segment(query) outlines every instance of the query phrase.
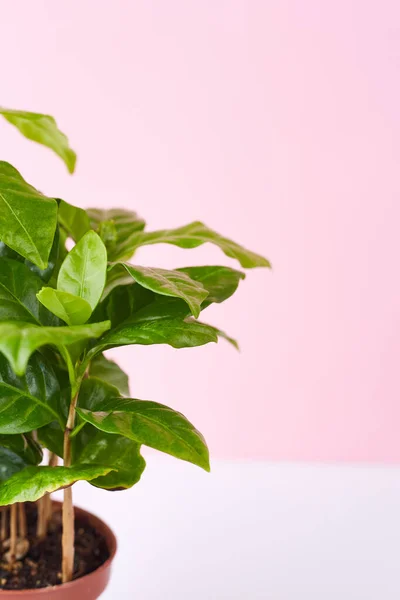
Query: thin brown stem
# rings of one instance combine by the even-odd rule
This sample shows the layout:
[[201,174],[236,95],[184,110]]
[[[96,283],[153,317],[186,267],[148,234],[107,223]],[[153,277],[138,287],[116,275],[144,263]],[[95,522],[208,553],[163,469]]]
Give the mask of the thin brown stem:
[[41,540],[45,538],[47,531],[47,525],[45,516],[46,508],[46,496],[44,496],[37,501],[37,529],[36,534],[38,539]]
[[[63,510],[62,519],[63,523],[62,546],[62,582],[65,583],[71,581],[73,576],[74,560],[74,513],[72,493],[71,485],[64,490]],[[74,427],[75,421],[75,411],[78,397],[77,393],[72,400],[70,405],[68,418],[66,428],[64,434],[64,467],[71,467],[71,444],[70,435]]]
[[17,540],[17,504],[12,504],[11,507],[10,531],[10,542],[9,561],[12,566],[16,560]]
[[25,507],[23,503],[19,503],[18,506],[19,528],[19,537],[23,539],[27,539],[27,521],[26,516]]
[[4,508],[1,513],[0,538],[1,537],[2,542],[6,540],[7,539],[8,521],[7,523],[8,509]]

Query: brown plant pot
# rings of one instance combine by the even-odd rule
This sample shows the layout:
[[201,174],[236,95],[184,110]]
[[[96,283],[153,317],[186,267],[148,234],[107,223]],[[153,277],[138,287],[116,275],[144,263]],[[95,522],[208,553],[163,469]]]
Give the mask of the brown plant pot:
[[[112,562],[115,556],[117,548],[117,544],[115,536],[111,530],[102,520],[88,512],[80,508],[75,508],[75,513],[81,520],[86,522],[104,536],[110,555],[108,559],[97,569],[91,573],[75,580],[69,583],[40,589],[16,590],[0,590],[0,600],[20,600],[96,600],[103,593],[110,579]],[[52,503],[56,510],[62,506],[60,502],[56,501]]]

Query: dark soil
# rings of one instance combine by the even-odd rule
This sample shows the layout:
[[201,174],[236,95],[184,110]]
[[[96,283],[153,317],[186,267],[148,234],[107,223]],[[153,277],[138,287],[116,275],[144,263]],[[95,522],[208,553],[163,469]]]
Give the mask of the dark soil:
[[[36,533],[37,510],[35,504],[25,503],[28,526],[28,538],[30,547],[26,556],[15,564],[12,570],[5,561],[0,561],[0,590],[14,590],[43,588],[61,584],[61,540],[62,534],[61,511],[54,512],[49,528],[49,533],[43,541],[38,542],[35,537]],[[75,523],[75,553],[74,580],[94,571],[106,561],[109,556],[109,552],[104,538],[94,529],[78,518]]]

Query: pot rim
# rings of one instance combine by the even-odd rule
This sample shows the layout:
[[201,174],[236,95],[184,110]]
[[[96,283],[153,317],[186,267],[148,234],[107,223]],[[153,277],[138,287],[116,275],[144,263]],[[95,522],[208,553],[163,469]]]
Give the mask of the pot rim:
[[[17,590],[0,590],[0,598],[3,592],[8,595],[15,594],[20,594],[24,593],[37,596],[44,596],[58,589],[68,590],[72,592],[84,582],[89,580],[91,577],[95,577],[101,572],[110,568],[111,564],[115,557],[117,550],[117,541],[115,535],[107,523],[94,514],[82,508],[74,506],[75,513],[87,517],[92,526],[103,534],[106,539],[108,548],[110,555],[106,561],[95,570],[70,582],[47,587],[34,589],[30,588],[26,588]],[[53,499],[52,504],[54,508],[62,508],[62,502]]]

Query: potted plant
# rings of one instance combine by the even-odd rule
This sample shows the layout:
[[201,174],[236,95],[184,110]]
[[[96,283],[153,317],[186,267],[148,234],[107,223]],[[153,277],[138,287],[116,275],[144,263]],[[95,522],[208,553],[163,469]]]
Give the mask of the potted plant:
[[[142,444],[209,470],[209,454],[205,440],[185,416],[157,402],[130,398],[127,375],[103,353],[112,348],[134,344],[168,344],[175,348],[193,347],[215,342],[222,336],[236,346],[236,342],[219,330],[198,320],[200,313],[211,304],[226,301],[236,290],[244,272],[221,266],[190,267],[171,270],[144,267],[130,261],[136,249],[146,244],[166,243],[189,249],[210,241],[245,268],[270,266],[267,260],[224,237],[198,221],[172,230],[146,231],[144,221],[130,210],[117,208],[84,210],[59,199],[47,197],[25,181],[21,174],[7,162],[0,162],[0,550],[0,594],[6,597],[65,599],[74,594],[87,600],[96,599],[105,588],[116,546],[114,536],[103,522],[72,506],[72,485],[81,479],[106,490],[126,490],[138,482],[146,464],[139,451]],[[0,109],[0,113],[26,137],[52,149],[64,160],[70,172],[74,171],[76,156],[52,117],[35,113]],[[64,488],[63,506],[50,500],[51,492]],[[48,463],[43,464],[43,449]]]

